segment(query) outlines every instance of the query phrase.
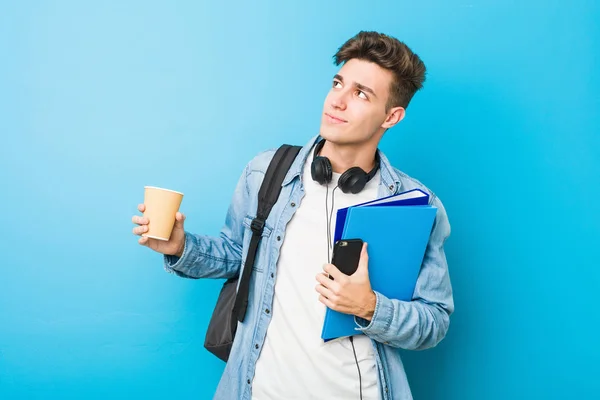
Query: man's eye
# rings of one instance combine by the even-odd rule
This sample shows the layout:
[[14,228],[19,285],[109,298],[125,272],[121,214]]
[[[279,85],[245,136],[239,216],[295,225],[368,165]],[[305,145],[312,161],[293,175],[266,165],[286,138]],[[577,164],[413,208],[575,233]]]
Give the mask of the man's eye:
[[337,85],[341,85],[340,82],[334,81],[333,84],[334,89],[336,86]]
[[364,92],[360,91],[358,91],[359,98],[362,95],[361,99],[362,98],[366,100],[368,99],[368,98]]

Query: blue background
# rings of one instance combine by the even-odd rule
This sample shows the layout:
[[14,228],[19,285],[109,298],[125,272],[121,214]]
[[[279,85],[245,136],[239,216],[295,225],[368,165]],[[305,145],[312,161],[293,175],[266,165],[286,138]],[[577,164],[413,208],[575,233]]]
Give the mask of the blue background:
[[183,190],[187,230],[217,235],[237,179],[247,161],[259,151],[287,142],[303,145],[318,130],[323,101],[337,69],[331,61],[337,47],[360,30],[378,30],[405,40],[426,62],[429,80],[410,106],[405,120],[386,134],[381,147],[395,165],[432,188],[446,204],[453,230],[446,247],[457,306],[447,338],[435,349],[404,354],[415,399],[587,399],[598,395],[600,352],[598,341],[600,276],[598,263],[600,150],[599,92],[600,12],[598,2],[443,0],[377,2],[312,0],[299,2],[119,2],[35,1],[3,2],[0,14],[0,257],[0,399],[211,398],[224,364],[203,349],[204,332],[222,281],[188,281],[163,272],[160,256],[137,244],[131,220],[147,184]]

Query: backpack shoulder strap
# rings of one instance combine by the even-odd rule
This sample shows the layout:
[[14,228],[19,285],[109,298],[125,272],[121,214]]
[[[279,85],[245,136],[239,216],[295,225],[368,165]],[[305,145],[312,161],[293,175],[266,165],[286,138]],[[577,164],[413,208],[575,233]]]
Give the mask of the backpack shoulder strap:
[[293,146],[285,144],[279,147],[269,165],[266,172],[258,194],[258,204],[256,217],[251,224],[252,235],[245,264],[242,273],[240,282],[233,309],[234,316],[241,322],[244,320],[248,302],[250,277],[254,264],[259,243],[264,229],[265,223],[269,215],[272,208],[277,201],[281,190],[283,181],[301,148],[300,146]]

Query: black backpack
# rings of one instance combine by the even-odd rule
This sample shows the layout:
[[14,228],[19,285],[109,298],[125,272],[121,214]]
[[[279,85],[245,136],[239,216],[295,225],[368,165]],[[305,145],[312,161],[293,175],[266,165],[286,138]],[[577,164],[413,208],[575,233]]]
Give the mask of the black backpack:
[[258,247],[267,218],[273,206],[277,202],[281,189],[283,180],[301,148],[300,146],[282,145],[276,152],[267,170],[258,194],[258,204],[256,217],[251,224],[252,235],[237,294],[236,289],[239,276],[227,280],[222,287],[207,330],[204,345],[206,349],[224,361],[228,360],[232,345],[236,332],[238,321],[243,322],[248,304],[249,286],[250,278]]

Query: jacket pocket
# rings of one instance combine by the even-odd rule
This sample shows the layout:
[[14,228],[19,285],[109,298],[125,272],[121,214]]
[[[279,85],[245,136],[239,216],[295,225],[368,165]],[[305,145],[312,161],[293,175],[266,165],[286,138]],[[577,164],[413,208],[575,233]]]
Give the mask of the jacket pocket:
[[[244,219],[243,223],[245,227],[248,231],[247,234],[251,237],[252,233],[251,226],[251,224],[255,217],[249,216],[245,216]],[[266,222],[262,233],[262,237],[267,237],[271,235],[272,229]]]

